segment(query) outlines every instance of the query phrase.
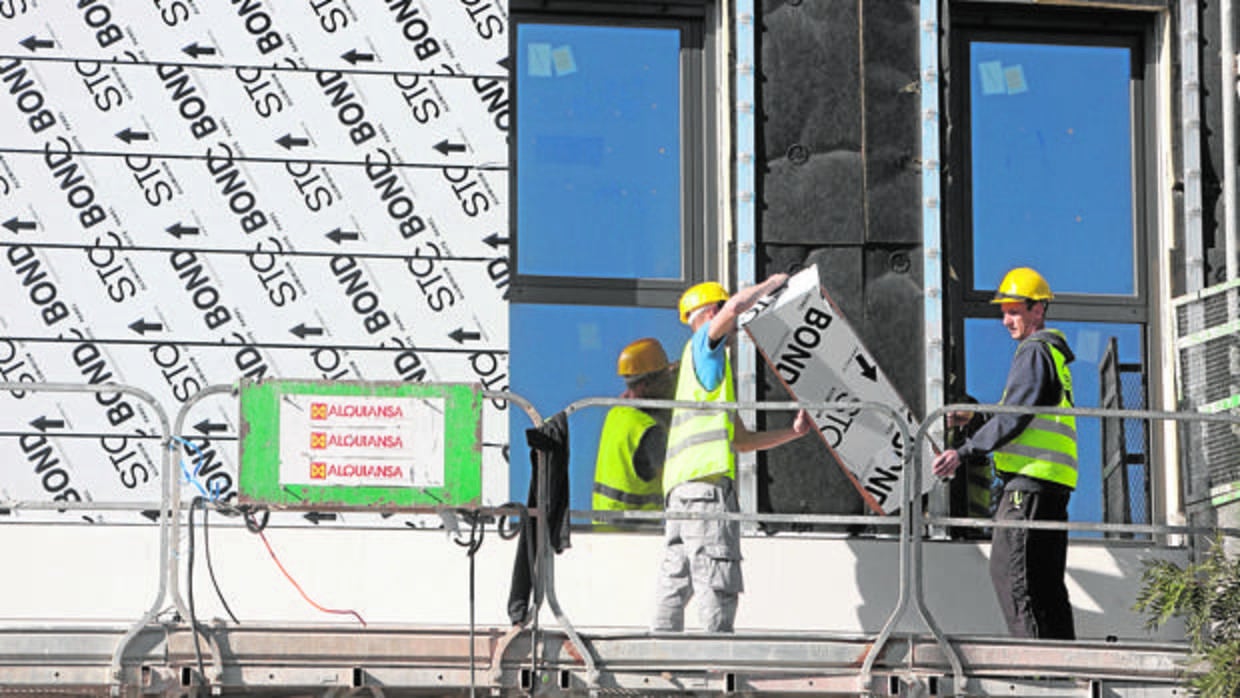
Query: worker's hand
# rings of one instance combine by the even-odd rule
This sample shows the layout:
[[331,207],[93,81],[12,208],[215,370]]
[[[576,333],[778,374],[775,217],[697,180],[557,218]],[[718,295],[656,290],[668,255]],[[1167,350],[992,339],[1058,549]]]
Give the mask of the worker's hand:
[[814,426],[814,421],[806,410],[800,409],[796,415],[792,427],[793,431],[797,436],[801,436],[809,432]]
[[768,288],[777,288],[786,283],[789,276],[787,273],[778,272],[770,275],[767,279],[765,283],[768,284]]
[[957,450],[953,449],[949,449],[944,451],[937,456],[932,464],[932,471],[935,476],[942,478],[951,478],[961,463]]

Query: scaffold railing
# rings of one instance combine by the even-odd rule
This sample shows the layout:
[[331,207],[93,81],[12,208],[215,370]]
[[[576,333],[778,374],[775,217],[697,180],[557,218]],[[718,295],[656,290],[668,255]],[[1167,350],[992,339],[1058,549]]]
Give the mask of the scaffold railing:
[[[902,508],[896,516],[758,513],[704,514],[627,511],[571,511],[571,515],[601,520],[660,521],[673,518],[871,526],[898,529],[897,600],[878,633],[855,638],[831,631],[750,636],[745,641],[762,642],[789,654],[786,666],[774,661],[765,673],[747,666],[749,685],[810,690],[810,685],[779,677],[781,669],[793,667],[803,676],[818,664],[820,680],[864,692],[872,689],[878,676],[897,677],[911,685],[938,673],[951,680],[948,690],[960,696],[974,678],[974,664],[987,662],[985,644],[944,632],[925,602],[924,542],[935,526],[974,527],[1020,526],[1082,532],[1122,532],[1161,536],[1176,534],[1219,534],[1237,538],[1240,530],[1157,524],[998,522],[988,519],[923,516],[921,491],[923,468],[920,445],[937,421],[956,409],[992,413],[1068,414],[1078,417],[1240,423],[1235,415],[1079,408],[1026,408],[997,405],[947,405],[932,411],[911,435],[896,412],[883,404],[791,401],[711,404],[713,410],[873,410],[890,417],[909,445],[905,455]],[[617,672],[641,672],[638,667],[674,669],[678,664],[671,652],[709,662],[686,649],[686,641],[711,644],[731,658],[748,656],[728,637],[695,636],[687,639],[662,633],[606,634],[579,632],[557,595],[554,556],[550,551],[549,526],[541,525],[535,540],[535,595],[527,623],[503,633],[488,631],[479,646],[472,617],[467,630],[468,666],[446,661],[472,691],[477,687],[535,691],[540,677],[560,677],[547,688],[569,693],[581,687],[572,678],[574,661],[582,665],[582,686],[597,691],[615,684]],[[212,671],[197,678],[218,687],[244,679],[236,662],[242,636],[274,642],[273,635],[255,635],[251,629],[224,625],[198,626],[181,594],[181,523],[187,514],[170,456],[192,407],[211,396],[236,396],[235,385],[209,386],[182,403],[173,421],[155,398],[138,389],[116,384],[21,383],[0,383],[0,390],[131,394],[150,406],[160,422],[161,464],[161,502],[52,501],[0,501],[0,507],[17,510],[157,510],[160,516],[157,596],[145,613],[120,636],[96,633],[94,643],[113,642],[105,682],[114,695],[131,688],[138,663],[146,668],[152,643],[206,640]],[[5,651],[16,657],[42,638],[52,644],[57,636],[45,625],[27,630],[9,629],[0,635],[0,686],[4,685]],[[567,414],[594,407],[698,408],[698,402],[590,398],[573,402],[563,410]],[[544,420],[525,398],[507,391],[482,391],[487,399],[504,400],[521,408],[536,427]],[[894,631],[911,609],[916,611],[929,636],[923,643]],[[353,631],[421,647],[420,640],[388,627]],[[542,471],[535,506],[527,511],[532,519],[543,515],[548,499],[547,478]],[[823,646],[821,663],[788,649],[794,643]],[[559,627],[539,628],[539,611],[544,598]],[[833,654],[836,642],[863,649],[859,655]],[[480,685],[475,674],[476,653],[490,670]],[[724,687],[746,672],[722,672],[719,679]],[[496,516],[514,516],[512,509],[488,507]],[[1165,666],[1158,664],[1159,681],[1166,682]],[[672,692],[676,682],[655,683]],[[904,662],[898,669],[890,663],[894,656]],[[54,656],[55,646],[42,649]],[[321,632],[340,634],[339,628]]]

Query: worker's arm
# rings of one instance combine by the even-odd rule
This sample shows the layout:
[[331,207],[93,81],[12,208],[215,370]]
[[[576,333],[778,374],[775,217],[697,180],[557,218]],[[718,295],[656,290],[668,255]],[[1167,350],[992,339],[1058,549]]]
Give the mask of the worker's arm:
[[[1058,401],[1054,364],[1047,348],[1041,342],[1031,341],[1021,345],[1013,358],[1003,395],[1002,404],[1008,406],[1054,406]],[[958,450],[962,456],[981,455],[991,453],[1007,444],[1024,430],[1035,417],[1032,413],[993,413],[980,428],[965,440]]]
[[712,346],[717,345],[735,330],[739,316],[753,306],[758,300],[776,290],[787,281],[788,275],[784,273],[775,273],[762,282],[739,291],[728,299],[720,310],[711,320],[708,326],[708,335]]
[[646,430],[641,437],[633,455],[633,465],[634,471],[643,481],[652,482],[661,479],[665,454],[666,454],[667,432],[660,425],[654,425]]
[[[1002,404],[1016,406],[1054,405],[1058,401],[1053,395],[1057,390],[1054,377],[1054,365],[1047,349],[1038,342],[1028,342],[1020,346],[1013,359],[1007,380]],[[932,464],[932,472],[939,477],[952,477],[963,457],[988,454],[1008,443],[1023,431],[1034,418],[1033,414],[995,413],[971,436],[959,448],[945,450],[936,457]]]
[[805,410],[800,410],[794,419],[792,426],[781,429],[761,431],[752,431],[748,429],[737,415],[733,415],[734,424],[733,445],[733,451],[740,453],[770,449],[791,441],[809,432],[813,424],[812,420]]

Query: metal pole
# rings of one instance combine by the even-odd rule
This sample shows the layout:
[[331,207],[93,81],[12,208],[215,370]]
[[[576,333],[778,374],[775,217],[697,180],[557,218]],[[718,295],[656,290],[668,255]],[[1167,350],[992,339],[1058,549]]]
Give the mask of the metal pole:
[[1204,258],[1202,234],[1203,217],[1201,156],[1200,152],[1202,141],[1200,108],[1201,90],[1199,59],[1200,25],[1198,10],[1199,0],[1183,0],[1180,4],[1181,129],[1184,185],[1183,197],[1185,264],[1185,290],[1189,292],[1200,290],[1204,285]]
[[[920,22],[919,45],[920,58],[921,206],[923,283],[924,287],[923,314],[924,335],[923,356],[924,383],[923,387],[924,409],[929,410],[943,404],[945,391],[944,360],[944,343],[942,241],[942,200],[940,143],[941,129],[939,83],[940,67],[939,52],[940,0],[920,0]],[[946,513],[949,506],[948,498],[932,493],[929,505],[932,513]]]
[[1236,58],[1233,42],[1232,0],[1220,0],[1220,52],[1222,83],[1221,87],[1223,150],[1224,243],[1226,280],[1237,279],[1237,222],[1236,139],[1236,113],[1235,105],[1237,97],[1236,81],[1237,77]]
[[[169,515],[167,509],[169,480],[171,480],[170,463],[166,449],[161,449],[165,452],[161,462],[161,474],[163,489],[160,506],[159,531],[160,564],[159,581],[156,598],[146,613],[124,635],[115,649],[109,671],[112,695],[119,695],[122,678],[122,661],[125,649],[138,633],[157,617],[166,594],[166,572],[169,566]],[[159,420],[161,441],[165,444],[169,441],[170,428],[168,417],[162,406],[146,391],[129,386],[110,383],[98,384],[2,382],[1,382],[0,391],[11,390],[23,390],[74,393],[93,393],[118,392],[132,395],[149,405]],[[142,508],[141,504],[136,504],[136,508]]]
[[[756,69],[755,0],[736,0],[734,13],[734,97],[732,101],[735,123],[734,132],[736,159],[734,164],[735,180],[735,237],[737,288],[744,288],[757,282],[756,237],[757,218],[756,179],[755,73]],[[737,373],[736,396],[743,401],[751,401],[757,398],[758,367],[756,347],[746,332],[738,332],[735,357]],[[757,511],[757,458],[755,453],[743,453],[736,456],[738,501],[741,511]],[[724,128],[721,135],[725,138],[729,129]],[[722,31],[725,42],[730,32]],[[727,81],[719,81],[725,89]],[[728,153],[724,146],[719,152]]]
[[[217,384],[201,389],[182,404],[174,420],[172,436],[180,436],[190,409],[207,397],[219,394],[236,394],[237,386],[229,384]],[[181,557],[179,548],[181,512],[181,490],[179,477],[172,477],[168,479],[177,486],[171,488],[169,503],[172,512],[171,523],[172,543],[170,552],[172,559],[179,561]],[[168,571],[169,577],[169,587],[176,607],[183,617],[190,618],[188,608],[182,598],[179,587],[179,565],[171,564]],[[170,454],[175,450],[175,443],[171,439],[166,450]]]

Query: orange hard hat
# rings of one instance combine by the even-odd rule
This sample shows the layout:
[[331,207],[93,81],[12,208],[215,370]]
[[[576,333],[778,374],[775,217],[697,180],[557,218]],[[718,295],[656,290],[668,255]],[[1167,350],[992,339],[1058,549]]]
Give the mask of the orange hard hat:
[[1004,277],[991,303],[1000,303],[1023,300],[1040,301],[1048,301],[1054,298],[1047,282],[1044,277],[1032,268],[1024,267],[1011,269]]
[[711,304],[727,300],[729,295],[722,285],[712,280],[694,285],[685,291],[682,295],[679,302],[679,312],[682,323],[688,324],[689,315],[698,308]]
[[657,339],[651,338],[642,338],[632,342],[623,348],[617,360],[617,372],[620,377],[631,378],[647,374],[667,368],[669,363],[665,350]]

